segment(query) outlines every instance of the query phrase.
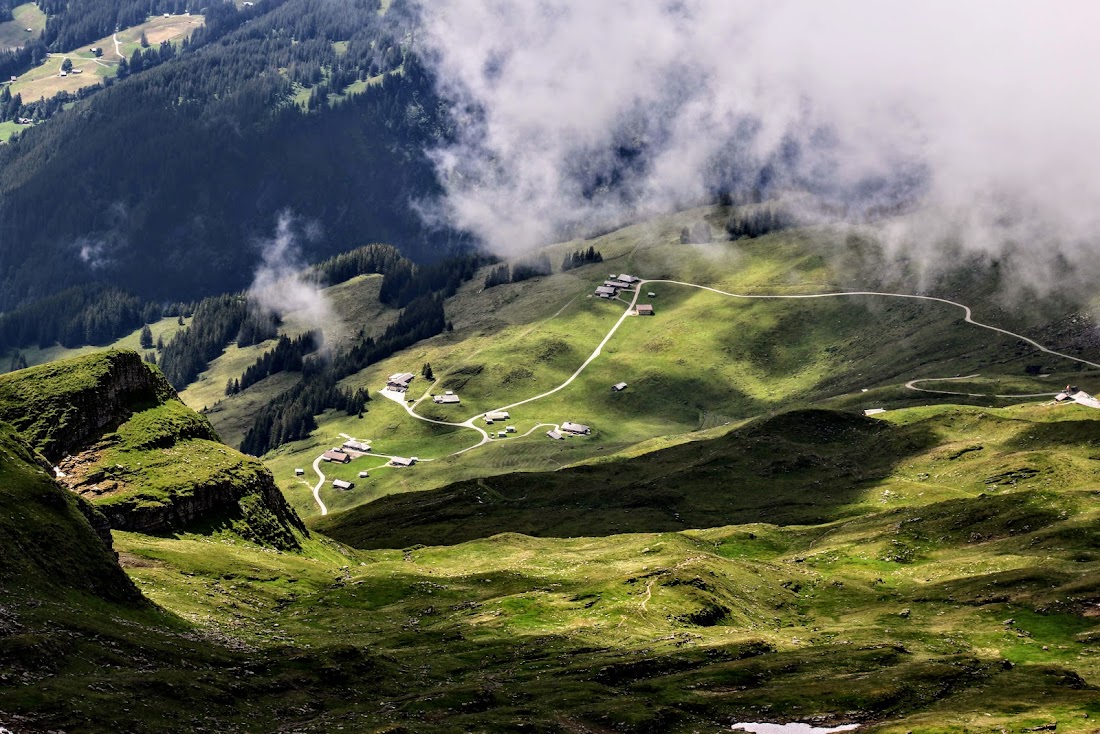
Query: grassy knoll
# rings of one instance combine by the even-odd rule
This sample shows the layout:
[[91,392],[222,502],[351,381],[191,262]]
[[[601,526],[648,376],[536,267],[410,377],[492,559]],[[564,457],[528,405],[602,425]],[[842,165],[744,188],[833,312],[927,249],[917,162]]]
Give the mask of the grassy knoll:
[[[391,496],[316,522],[317,529],[350,544],[372,547],[466,541],[506,530],[541,536],[574,536],[715,526],[765,517],[775,524],[825,523],[856,512],[965,497],[1020,488],[1065,488],[1091,481],[1097,472],[1090,457],[1100,439],[1100,420],[1088,409],[1068,406],[995,409],[958,406],[938,406],[897,411],[876,420],[825,411],[794,412],[752,423],[714,439],[681,444],[629,459],[606,459],[555,472],[510,474],[471,479],[427,493]],[[964,438],[980,434],[981,441]]]
[[12,8],[13,20],[0,23],[0,50],[5,50],[22,46],[29,40],[37,39],[45,28],[46,16],[34,2],[19,5]]

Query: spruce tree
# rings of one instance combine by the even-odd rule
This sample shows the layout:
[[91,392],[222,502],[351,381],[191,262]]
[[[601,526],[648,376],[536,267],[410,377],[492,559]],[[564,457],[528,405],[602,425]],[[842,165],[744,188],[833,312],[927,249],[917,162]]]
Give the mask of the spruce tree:
[[150,349],[154,347],[154,341],[152,333],[147,323],[142,328],[140,335],[140,344],[143,349]]

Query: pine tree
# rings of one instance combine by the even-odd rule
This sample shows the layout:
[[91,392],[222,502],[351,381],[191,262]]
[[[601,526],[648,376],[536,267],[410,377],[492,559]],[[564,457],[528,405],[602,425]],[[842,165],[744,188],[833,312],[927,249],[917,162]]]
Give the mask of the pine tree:
[[150,349],[154,347],[154,342],[151,330],[148,324],[144,324],[141,330],[140,337],[140,344],[143,349]]
[[426,380],[434,382],[435,379],[430,363],[424,363],[422,370],[422,375]]

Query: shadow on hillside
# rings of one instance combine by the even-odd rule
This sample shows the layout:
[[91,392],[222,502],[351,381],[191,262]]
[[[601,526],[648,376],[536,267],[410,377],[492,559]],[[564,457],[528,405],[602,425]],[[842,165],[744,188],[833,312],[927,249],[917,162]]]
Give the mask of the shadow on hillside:
[[356,548],[401,548],[417,544],[450,545],[509,531],[540,537],[603,536],[622,533],[661,532],[759,522],[783,525],[824,523],[851,514],[850,504],[861,499],[868,486],[888,476],[899,463],[934,446],[938,440],[930,429],[922,425],[898,426],[856,415],[822,410],[802,410],[762,419],[722,437],[684,444],[632,459],[545,473],[520,473],[460,482],[437,490],[395,495],[313,522],[316,529]]

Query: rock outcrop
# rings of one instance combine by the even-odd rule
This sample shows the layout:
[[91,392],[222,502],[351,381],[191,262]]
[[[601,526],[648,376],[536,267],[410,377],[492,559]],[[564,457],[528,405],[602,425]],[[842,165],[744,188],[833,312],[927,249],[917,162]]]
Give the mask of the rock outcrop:
[[111,529],[156,533],[229,531],[249,540],[287,550],[300,547],[298,538],[308,532],[261,462],[221,444],[209,421],[185,407],[161,373],[133,352],[114,350],[27,369],[0,377],[0,420],[8,419],[26,439],[59,468],[59,481],[84,499],[79,504],[91,527],[109,543]]

